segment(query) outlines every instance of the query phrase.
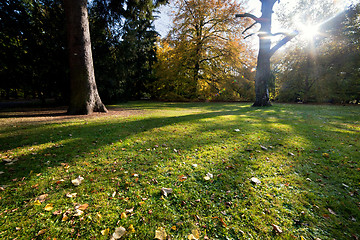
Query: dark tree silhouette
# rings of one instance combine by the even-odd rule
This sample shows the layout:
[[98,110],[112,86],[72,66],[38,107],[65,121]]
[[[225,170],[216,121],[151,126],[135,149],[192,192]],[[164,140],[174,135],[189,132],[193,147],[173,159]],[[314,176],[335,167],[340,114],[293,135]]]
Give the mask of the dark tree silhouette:
[[[236,17],[247,17],[253,19],[255,22],[249,27],[245,29],[243,33],[244,33],[255,25],[260,23],[261,27],[258,35],[259,37],[259,50],[257,62],[257,69],[255,81],[255,86],[256,98],[255,102],[252,106],[271,106],[269,95],[269,91],[268,87],[271,76],[270,63],[270,59],[275,52],[298,34],[297,30],[290,34],[286,33],[272,33],[271,30],[273,7],[276,2],[281,0],[260,0],[262,4],[261,10],[262,14],[260,18],[257,17],[252,14],[248,13],[240,14],[236,14]],[[271,37],[277,35],[284,35],[285,37],[275,45],[276,46],[271,47]]]
[[64,7],[66,18],[68,37],[69,58],[70,72],[70,104],[68,110],[68,114],[90,114],[93,112],[107,112],[106,108],[102,102],[99,96],[95,79],[91,46],[87,5],[87,0],[64,0]]

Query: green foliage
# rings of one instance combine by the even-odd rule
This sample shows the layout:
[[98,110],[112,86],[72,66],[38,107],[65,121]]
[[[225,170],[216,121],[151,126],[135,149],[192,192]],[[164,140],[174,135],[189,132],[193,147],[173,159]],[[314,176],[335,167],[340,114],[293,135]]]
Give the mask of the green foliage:
[[[66,38],[64,23],[64,15],[61,0],[44,0],[40,1],[30,0],[17,0],[15,1],[1,1],[0,6],[1,27],[0,38],[0,73],[1,81],[0,90],[1,98],[20,97],[37,97],[42,99],[49,98],[56,98],[67,101],[69,91],[67,59]],[[153,13],[156,7],[165,1],[100,1],[94,0],[89,3],[89,17],[96,79],[100,94],[105,102],[139,98],[149,95],[146,86],[153,78],[152,66],[156,58],[155,49],[156,33],[152,27]]]
[[[240,239],[355,239],[360,237],[359,215],[360,151],[359,133],[360,129],[359,120],[360,108],[352,106],[319,106],[275,104],[272,108],[261,109],[252,107],[248,104],[222,103],[170,103],[133,102],[109,107],[115,115],[101,115],[77,118],[62,115],[65,111],[54,111],[54,116],[45,120],[41,108],[33,112],[0,112],[0,239],[108,239],[117,227],[123,226],[128,232],[124,239],[153,239],[158,228],[162,226],[172,239],[185,239],[197,229],[202,239]],[[74,216],[75,207],[88,205],[81,216]],[[85,178],[79,186],[74,186],[71,181],[80,175]],[[172,188],[173,192],[166,197],[160,192],[163,187]],[[254,176],[262,182],[256,185],[249,180]],[[45,201],[35,200],[46,193]],[[53,207],[49,212],[45,208],[49,203]],[[76,193],[75,197],[67,197],[69,193]],[[132,224],[135,232],[130,232]]]
[[0,51],[1,55],[0,70],[0,78],[2,79],[0,87],[6,94],[5,98],[9,98],[11,90],[16,93],[20,93],[25,97],[37,97],[41,99],[50,98],[65,97],[67,93],[66,55],[65,42],[65,30],[63,24],[63,12],[60,0],[56,1],[32,1],[34,0],[22,1],[17,0],[15,1],[2,1],[0,4],[1,29],[0,36]]
[[298,101],[307,102],[351,103],[360,103],[360,71],[359,67],[360,61],[360,44],[358,39],[359,33],[359,25],[360,3],[348,10],[346,19],[335,26],[331,26],[326,33],[325,37],[321,35],[311,40],[305,45],[297,44],[297,47],[288,50],[286,56],[277,56],[282,59],[276,63],[276,82],[278,94],[277,99],[284,102],[294,102]]

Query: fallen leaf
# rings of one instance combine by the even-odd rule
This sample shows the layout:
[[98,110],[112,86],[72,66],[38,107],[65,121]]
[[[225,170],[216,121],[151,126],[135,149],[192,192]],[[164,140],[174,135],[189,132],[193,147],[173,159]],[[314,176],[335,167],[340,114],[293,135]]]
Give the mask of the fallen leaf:
[[256,184],[256,185],[261,184],[261,182],[258,178],[254,177],[253,177],[250,179],[251,183]]
[[76,197],[77,193],[68,193],[67,192],[66,197],[71,198],[72,198]]
[[48,195],[49,194],[45,194],[41,195],[35,199],[37,200],[41,203],[45,201]]
[[328,210],[331,214],[336,215],[337,215],[332,209],[328,208]]
[[63,179],[61,179],[57,181],[56,184],[60,184],[66,180]]
[[101,234],[105,236],[108,235],[109,235],[110,231],[110,229],[108,228],[103,230],[102,229]]
[[274,224],[271,224],[273,228],[273,230],[277,233],[281,234],[283,232],[280,227]]
[[168,195],[168,194],[173,193],[173,189],[169,188],[163,188],[162,187],[161,192],[166,198]]
[[110,239],[119,239],[123,236],[125,235],[126,231],[127,230],[123,227],[121,226],[117,228],[116,228]]
[[176,226],[172,226],[171,229],[175,231],[177,229]]
[[127,218],[127,216],[125,212],[124,211],[121,215],[121,219],[123,219]]
[[76,207],[75,208],[79,210],[83,211],[87,209],[89,205],[85,203],[86,204],[79,205]]
[[74,186],[79,186],[82,182],[84,179],[83,177],[79,176],[77,178],[72,180],[71,182],[72,182]]
[[165,240],[167,236],[165,229],[163,227],[159,227],[155,232],[155,237],[153,238],[160,240]]
[[53,204],[47,204],[44,208],[44,210],[48,211],[52,211],[53,209]]
[[200,238],[200,234],[198,230],[197,229],[193,229],[195,230],[192,230],[192,234],[188,235],[188,239],[191,240],[198,240]]
[[54,210],[53,215],[58,215],[62,214],[62,211],[60,210],[56,210],[58,211],[55,211]]
[[198,240],[198,238],[196,238],[193,234],[189,234],[191,235],[188,235],[188,240]]
[[70,218],[65,214],[67,213],[64,213],[62,219],[62,221],[66,221]]
[[41,235],[45,233],[47,230],[48,229],[43,229],[39,231],[37,235]]
[[186,180],[188,178],[186,176],[182,175],[181,174],[178,178],[180,182],[181,180],[181,182]]
[[131,214],[133,212],[134,208],[129,209],[125,210],[126,215],[127,214]]
[[204,179],[208,181],[209,180],[213,178],[213,174],[209,173],[207,173],[205,177],[204,175]]
[[134,226],[131,224],[128,229],[128,232],[133,233],[135,232]]
[[264,146],[260,145],[261,149],[265,151],[266,151],[268,150],[269,149]]
[[330,155],[327,153],[323,153],[322,156],[326,158],[329,158]]
[[81,216],[84,212],[82,210],[76,209],[75,208],[74,215],[72,216],[78,217],[76,216]]
[[35,206],[37,206],[41,205],[41,202],[39,200],[35,200],[34,203]]

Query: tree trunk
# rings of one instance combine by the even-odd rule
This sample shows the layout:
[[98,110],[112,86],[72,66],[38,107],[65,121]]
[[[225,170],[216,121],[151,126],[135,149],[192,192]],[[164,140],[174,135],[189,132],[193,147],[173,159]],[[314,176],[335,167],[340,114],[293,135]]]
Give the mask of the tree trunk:
[[261,18],[261,27],[259,37],[259,52],[257,62],[257,69],[255,81],[255,86],[256,98],[255,102],[252,106],[271,106],[269,95],[268,84],[271,77],[270,65],[271,51],[271,38],[270,40],[271,32],[271,27],[273,7],[276,1],[277,0],[261,0],[262,4],[262,8],[261,10],[262,14]]
[[66,15],[66,19],[68,36],[69,60],[70,70],[70,102],[68,110],[68,114],[90,114],[93,112],[107,112],[106,108],[102,102],[99,96],[95,80],[90,37],[87,6],[87,0],[64,0],[64,7]]

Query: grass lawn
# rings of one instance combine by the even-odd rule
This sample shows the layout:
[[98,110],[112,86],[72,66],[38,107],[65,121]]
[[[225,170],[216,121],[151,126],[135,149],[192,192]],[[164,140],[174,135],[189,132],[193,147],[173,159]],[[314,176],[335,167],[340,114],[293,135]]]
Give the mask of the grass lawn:
[[360,108],[353,106],[274,105],[270,108],[252,108],[250,104],[234,103],[163,103],[133,102],[110,107],[112,114],[104,115],[96,114],[89,117],[69,117],[44,111],[28,112],[0,112],[0,239],[109,239],[116,229],[120,231],[120,226],[127,230],[122,239],[185,239],[359,239],[360,233]]

